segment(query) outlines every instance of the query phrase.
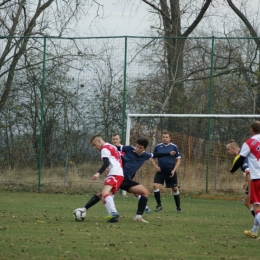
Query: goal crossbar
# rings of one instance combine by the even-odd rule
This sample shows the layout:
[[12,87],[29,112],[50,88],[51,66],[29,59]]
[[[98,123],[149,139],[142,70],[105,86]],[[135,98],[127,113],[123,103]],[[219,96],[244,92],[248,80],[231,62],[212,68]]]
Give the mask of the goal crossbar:
[[163,117],[161,118],[166,117],[171,118],[169,117],[195,118],[259,118],[260,116],[260,115],[252,114],[127,114],[126,136],[126,145],[129,145],[130,141],[131,120],[131,117],[152,117],[154,118]]

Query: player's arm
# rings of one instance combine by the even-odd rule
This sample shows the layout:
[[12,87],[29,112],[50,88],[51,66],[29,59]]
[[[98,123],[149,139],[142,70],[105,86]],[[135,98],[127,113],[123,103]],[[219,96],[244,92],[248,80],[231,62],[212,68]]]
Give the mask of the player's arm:
[[177,153],[174,151],[169,152],[171,153],[156,153],[152,154],[152,158],[160,158],[166,156],[173,156]]
[[109,159],[107,157],[103,157],[105,158],[102,158],[103,162],[103,164],[99,170],[92,176],[92,180],[97,180],[102,173],[107,169],[108,166],[109,168]]
[[99,170],[98,169],[97,173],[100,173],[100,176],[107,168],[108,166],[109,168],[109,159],[106,157],[102,158],[103,160],[103,164]]
[[[157,172],[160,172],[161,170],[159,166],[156,162],[155,157],[156,159],[156,154],[158,154],[160,153],[157,153],[157,149],[155,148],[152,154],[153,155],[150,161],[151,161],[152,164],[155,168]],[[157,158],[159,158],[158,156]]]
[[244,163],[245,157],[244,157],[239,154],[239,155],[236,156],[233,162],[232,168],[231,168],[230,172],[233,173],[238,169],[241,167],[242,167],[243,163]]
[[161,171],[160,168],[157,164],[154,157],[152,157],[151,160],[151,162],[155,168],[157,172]]

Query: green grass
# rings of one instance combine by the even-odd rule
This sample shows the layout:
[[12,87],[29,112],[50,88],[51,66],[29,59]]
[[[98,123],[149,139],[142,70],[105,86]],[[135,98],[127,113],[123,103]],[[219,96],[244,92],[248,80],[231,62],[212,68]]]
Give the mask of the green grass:
[[[0,192],[0,259],[106,259],[110,260],[161,259],[257,259],[259,255],[260,241],[247,237],[243,233],[244,229],[249,229],[253,222],[253,218],[240,200],[216,200],[181,196],[183,213],[179,214],[176,212],[172,196],[166,196],[162,198],[164,210],[158,213],[144,214],[144,218],[150,222],[149,224],[131,222],[135,215],[137,204],[137,199],[133,197],[123,197],[117,194],[115,198],[117,209],[122,214],[118,224],[105,223],[103,219],[106,214],[105,207],[100,203],[89,210],[84,222],[76,222],[72,216],[72,212],[75,208],[83,206],[91,196],[81,195],[4,192]],[[149,205],[153,210],[156,204],[152,195],[149,199]]]

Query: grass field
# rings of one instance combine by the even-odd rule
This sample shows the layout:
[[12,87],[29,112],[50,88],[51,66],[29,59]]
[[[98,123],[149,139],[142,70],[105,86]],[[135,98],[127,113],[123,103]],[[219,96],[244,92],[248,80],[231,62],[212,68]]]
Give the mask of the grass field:
[[[116,195],[115,199],[117,208],[121,215],[118,223],[114,224],[104,222],[103,217],[107,215],[104,206],[100,203],[89,210],[86,219],[82,222],[76,222],[72,216],[72,211],[76,208],[84,205],[91,195],[48,194],[38,193],[13,192],[1,191],[0,196],[0,259],[105,259],[109,260],[160,259],[247,259],[259,259],[260,240],[253,239],[245,236],[242,231],[251,227],[253,220],[252,216],[240,200],[231,199],[220,199],[216,200],[203,198],[196,198],[185,196],[181,197],[183,213],[176,212],[172,196],[162,196],[163,211],[157,213],[145,214],[144,218],[150,222],[149,224],[131,222],[135,215],[138,200],[132,196],[126,196]],[[152,195],[149,199],[149,205],[153,210],[156,204]]]

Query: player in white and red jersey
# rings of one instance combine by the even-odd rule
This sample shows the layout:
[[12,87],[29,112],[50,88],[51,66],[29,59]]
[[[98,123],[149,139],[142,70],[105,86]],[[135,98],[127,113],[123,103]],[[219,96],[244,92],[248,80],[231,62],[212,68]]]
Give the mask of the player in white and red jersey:
[[247,157],[250,171],[250,176],[251,180],[250,185],[250,203],[253,204],[254,212],[255,212],[254,225],[251,230],[244,230],[244,234],[251,237],[256,238],[257,236],[258,229],[260,225],[260,121],[253,121],[250,126],[250,130],[251,138],[245,141],[239,153],[239,156],[233,165],[232,169],[230,171],[231,173],[235,172],[238,168],[242,166],[245,158]]
[[122,183],[124,179],[123,171],[122,162],[121,156],[116,147],[108,143],[105,143],[100,135],[96,135],[91,138],[90,142],[91,142],[95,149],[101,151],[101,159],[103,160],[103,164],[99,170],[92,176],[92,180],[97,180],[102,173],[108,168],[109,168],[107,176],[104,181],[104,185],[102,189],[102,200],[109,214],[105,219],[107,220],[116,219],[120,216],[116,209],[113,196],[119,188]]

